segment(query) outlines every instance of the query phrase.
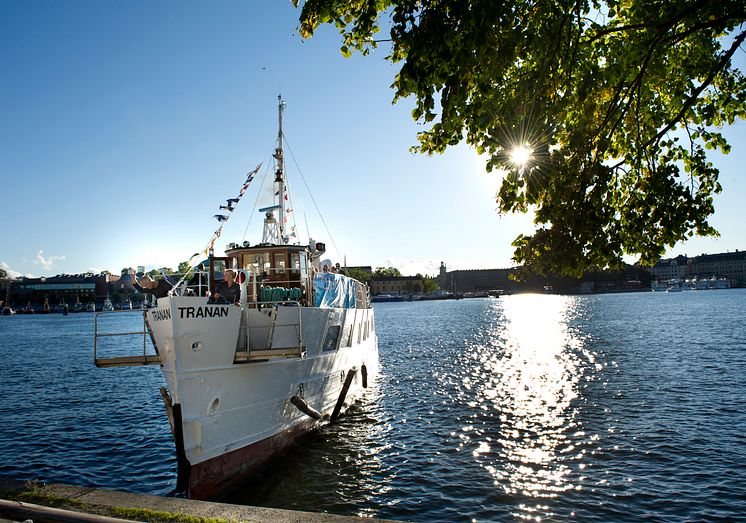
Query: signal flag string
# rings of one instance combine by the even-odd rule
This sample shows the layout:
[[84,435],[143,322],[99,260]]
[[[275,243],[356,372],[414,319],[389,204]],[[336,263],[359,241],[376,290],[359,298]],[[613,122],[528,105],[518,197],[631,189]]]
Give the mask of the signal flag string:
[[223,227],[228,220],[231,214],[253,181],[255,176],[263,164],[259,163],[254,170],[247,173],[246,178],[240,189],[238,197],[226,199],[227,204],[218,206],[220,211],[227,211],[228,214],[216,214],[213,216],[220,224],[220,225],[204,249],[193,254],[188,261],[190,268],[173,288],[178,288],[192,269],[196,266],[195,259],[205,256],[212,250],[217,239],[220,237]]

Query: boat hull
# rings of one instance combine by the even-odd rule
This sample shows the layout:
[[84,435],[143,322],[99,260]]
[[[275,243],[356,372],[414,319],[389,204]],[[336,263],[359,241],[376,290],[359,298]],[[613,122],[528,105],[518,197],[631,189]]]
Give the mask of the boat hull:
[[309,419],[279,433],[247,446],[221,455],[189,467],[188,476],[188,498],[201,500],[218,499],[235,489],[242,482],[264,469],[271,463],[297,444],[297,442],[306,437],[316,424],[313,420]]
[[[372,309],[343,309],[281,306],[260,308],[205,304],[204,299],[191,297],[169,297],[158,300],[157,308],[148,310],[146,318],[159,354],[168,389],[168,401],[179,461],[179,485],[194,499],[216,499],[274,460],[303,435],[330,417],[334,411],[361,398],[369,381],[374,380],[378,372],[378,350]],[[296,407],[298,397],[309,409]]]

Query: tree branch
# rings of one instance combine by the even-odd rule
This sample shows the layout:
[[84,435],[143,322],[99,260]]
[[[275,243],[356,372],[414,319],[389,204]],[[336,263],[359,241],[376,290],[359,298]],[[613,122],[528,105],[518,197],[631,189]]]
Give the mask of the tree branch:
[[691,108],[701,94],[712,82],[717,74],[722,71],[740,45],[746,38],[746,30],[737,36],[730,48],[721,58],[716,67],[710,73],[703,83],[696,89],[692,93],[687,99],[678,114],[660,131],[641,146],[646,148],[657,141],[675,126]]

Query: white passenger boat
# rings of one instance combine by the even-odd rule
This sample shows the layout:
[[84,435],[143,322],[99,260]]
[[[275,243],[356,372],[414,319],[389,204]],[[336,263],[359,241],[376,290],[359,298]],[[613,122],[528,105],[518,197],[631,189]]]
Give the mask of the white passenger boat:
[[710,281],[710,289],[730,289],[730,282],[728,278],[723,277],[719,278],[715,276],[713,276]]
[[256,472],[319,424],[335,420],[344,407],[360,396],[378,373],[378,351],[374,317],[368,286],[341,274],[320,272],[319,261],[326,248],[322,243],[289,244],[284,217],[285,181],[282,122],[284,103],[280,98],[278,143],[275,152],[275,204],[261,210],[265,215],[263,241],[257,246],[230,244],[222,258],[209,251],[209,292],[214,292],[222,265],[235,270],[240,288],[240,303],[212,303],[198,292],[192,292],[186,282],[179,282],[167,297],[159,298],[155,307],[144,312],[145,331],[150,335],[157,353],[104,358],[96,346],[103,341],[97,324],[106,320],[97,316],[93,359],[98,367],[160,364],[168,387],[161,390],[174,436],[178,466],[177,490],[186,491],[190,498],[214,499],[229,491],[239,481]]

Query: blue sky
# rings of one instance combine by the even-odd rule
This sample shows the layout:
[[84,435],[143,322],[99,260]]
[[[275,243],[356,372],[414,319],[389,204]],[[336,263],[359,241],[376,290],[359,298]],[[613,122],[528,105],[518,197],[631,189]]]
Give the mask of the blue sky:
[[[331,259],[353,265],[394,266],[407,273],[435,274],[441,259],[451,268],[495,268],[511,266],[511,241],[518,233],[532,230],[529,215],[499,217],[495,211],[496,175],[484,172],[484,160],[464,145],[432,158],[409,153],[419,127],[410,119],[411,103],[405,100],[393,106],[390,85],[397,68],[384,60],[385,48],[367,57],[342,58],[335,29],[325,28],[307,42],[296,34],[298,13],[289,2],[178,2],[0,1],[0,177],[4,218],[0,223],[0,265],[14,273],[39,276],[142,265],[174,267],[205,246],[218,224],[212,217],[224,200],[236,195],[248,171],[262,161],[267,166],[277,133],[276,99],[279,91],[286,100],[285,129],[292,156],[286,150],[292,205],[300,236],[327,242]],[[741,173],[745,162],[746,125],[725,130],[734,150],[728,157],[714,156],[725,192],[716,199],[717,210],[712,222],[722,235],[719,239],[696,238],[669,251],[669,255],[711,253],[746,248],[743,213],[746,189]],[[258,177],[225,226],[216,250],[231,241],[259,241],[262,217],[252,210],[260,182]],[[312,201],[296,168],[296,161],[312,192]],[[737,59],[743,69],[744,52]]]

